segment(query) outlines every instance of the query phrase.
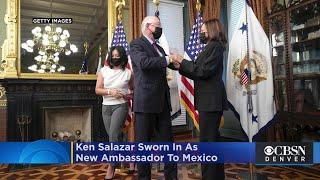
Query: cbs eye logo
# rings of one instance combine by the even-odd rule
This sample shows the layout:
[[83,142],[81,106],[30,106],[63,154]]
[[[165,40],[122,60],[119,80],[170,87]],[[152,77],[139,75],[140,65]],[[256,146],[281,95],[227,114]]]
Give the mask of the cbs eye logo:
[[265,155],[269,156],[273,154],[274,152],[274,148],[271,146],[266,146],[264,149],[264,151]]
[[26,146],[22,151],[19,158],[19,163],[28,163],[41,164],[62,163],[70,163],[70,156],[68,152],[69,152],[70,148],[69,144],[65,143],[61,143],[45,140],[40,140],[31,143]]

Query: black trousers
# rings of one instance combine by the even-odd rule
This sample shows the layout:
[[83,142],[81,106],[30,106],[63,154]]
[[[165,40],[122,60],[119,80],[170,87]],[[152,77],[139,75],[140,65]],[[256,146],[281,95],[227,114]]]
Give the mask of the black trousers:
[[[164,108],[164,111],[160,113],[143,113],[135,112],[135,142],[150,142],[152,137],[155,136],[156,140],[159,141],[169,142],[173,141],[173,138],[171,129],[171,125],[170,112],[168,108]],[[151,163],[137,163],[138,173],[138,180],[151,180]],[[165,164],[164,169],[165,180],[173,180],[177,179],[177,165],[172,163],[173,164]]]
[[[200,124],[199,122],[200,130],[200,142],[215,142],[219,141],[220,134],[219,131],[219,127],[221,119],[222,113],[223,112],[209,112],[199,111],[199,116]],[[207,163],[209,164],[201,164],[202,175],[202,179],[205,180],[223,180],[225,179],[224,168],[224,164],[211,164]]]

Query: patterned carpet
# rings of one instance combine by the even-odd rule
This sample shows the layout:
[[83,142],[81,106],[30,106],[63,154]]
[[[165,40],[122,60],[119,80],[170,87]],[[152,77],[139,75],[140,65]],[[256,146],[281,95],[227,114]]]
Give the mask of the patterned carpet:
[[[0,165],[0,179],[10,179],[15,180],[34,179],[52,180],[63,179],[78,179],[82,180],[86,179],[90,180],[99,179],[103,179],[105,175],[106,171],[107,165],[103,164],[70,164],[72,165],[49,166],[26,167],[22,170],[12,170],[16,167],[5,165]],[[271,180],[286,179],[293,179],[316,180],[320,179],[320,165],[313,165],[315,166],[295,167],[257,167],[255,171],[261,173],[266,177]],[[179,179],[184,180],[201,179],[200,175],[200,171],[197,164],[178,164],[179,170]],[[239,173],[248,172],[248,165],[240,164],[226,164],[225,167],[226,179],[234,180],[237,179],[243,179],[239,177]],[[122,180],[133,180],[137,179],[136,174],[130,176],[125,173],[125,170],[118,169],[116,173],[115,179]],[[153,167],[152,174],[152,179],[159,180],[164,179],[162,172],[157,172],[156,167]]]

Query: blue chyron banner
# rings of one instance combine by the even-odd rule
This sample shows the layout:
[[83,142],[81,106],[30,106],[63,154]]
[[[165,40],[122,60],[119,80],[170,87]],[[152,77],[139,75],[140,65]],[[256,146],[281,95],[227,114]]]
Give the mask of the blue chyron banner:
[[70,143],[66,142],[57,142],[45,140],[38,140],[40,141],[28,142],[0,142],[0,163],[11,164],[61,164],[70,163],[70,156],[71,158],[70,149]]
[[255,161],[255,143],[180,143],[167,143],[163,142],[159,143],[148,143],[144,142],[138,143],[100,143],[76,143],[74,146],[74,162],[86,162],[90,163],[95,162],[158,162],[195,163],[249,163]]
[[313,145],[313,163],[318,164],[320,163],[320,142],[314,142]]
[[118,162],[134,162],[138,163],[149,162],[156,162],[195,163],[251,163],[265,165],[302,165],[320,163],[320,142],[309,143],[291,142],[271,143],[273,142],[263,143],[233,142],[227,142],[189,143],[175,143],[163,142],[155,143],[145,142],[127,143],[89,142],[91,143],[83,142],[72,143],[68,142],[58,142],[46,140],[41,140],[33,142],[0,142],[0,163],[11,164],[57,164],[80,163],[95,163]]

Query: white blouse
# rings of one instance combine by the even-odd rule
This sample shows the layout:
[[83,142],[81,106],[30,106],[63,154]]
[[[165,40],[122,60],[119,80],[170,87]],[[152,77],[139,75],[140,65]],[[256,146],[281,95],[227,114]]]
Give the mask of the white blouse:
[[[102,75],[104,79],[104,88],[114,88],[119,90],[124,94],[128,94],[129,86],[129,82],[131,78],[131,72],[130,70],[126,68],[125,70],[121,69],[112,69],[108,66],[104,66],[101,70],[100,72]],[[126,99],[122,98],[118,99],[110,95],[107,95],[103,96],[103,105],[112,105],[121,104],[126,102]]]

